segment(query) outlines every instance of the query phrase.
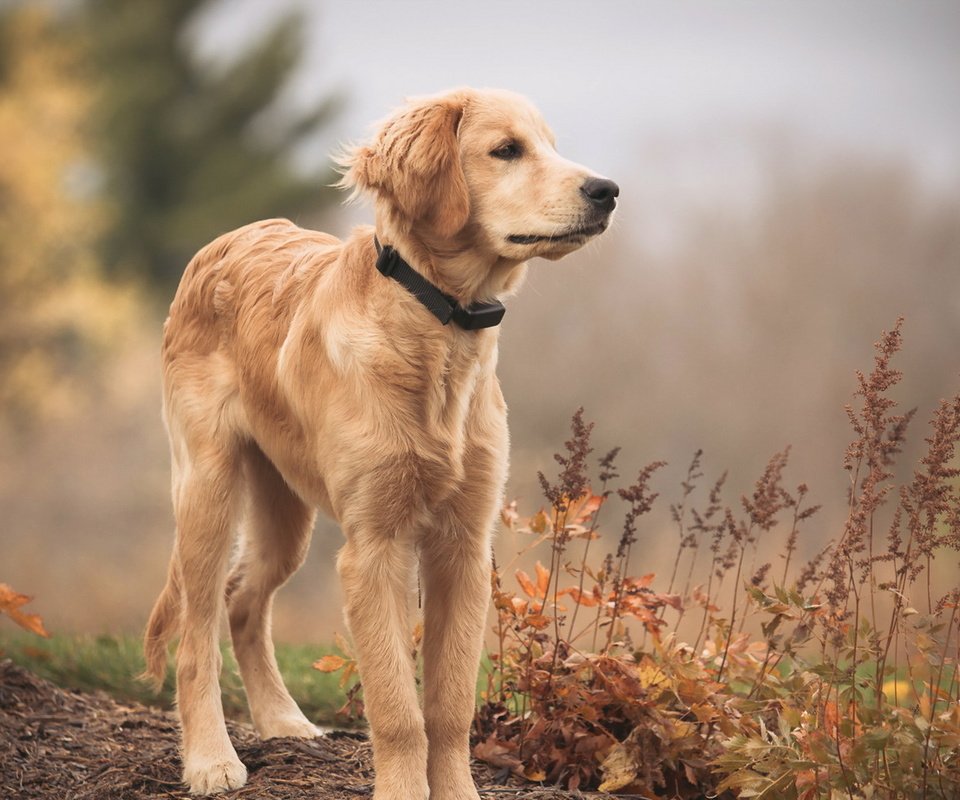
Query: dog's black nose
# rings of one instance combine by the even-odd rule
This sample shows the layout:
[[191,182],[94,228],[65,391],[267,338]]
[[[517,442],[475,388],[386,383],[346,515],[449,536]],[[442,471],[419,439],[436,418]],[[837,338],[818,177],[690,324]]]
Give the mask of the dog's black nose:
[[580,188],[581,193],[593,204],[602,210],[612,211],[616,204],[616,199],[619,194],[619,186],[611,180],[600,178],[590,178],[584,182]]

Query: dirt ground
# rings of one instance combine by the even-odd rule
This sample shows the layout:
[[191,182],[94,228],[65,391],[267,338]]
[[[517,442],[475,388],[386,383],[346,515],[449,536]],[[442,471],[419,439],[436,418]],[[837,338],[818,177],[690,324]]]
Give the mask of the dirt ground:
[[[175,714],[142,706],[119,704],[104,693],[88,694],[61,689],[6,661],[0,661],[0,797],[4,800],[139,800],[143,798],[190,798],[179,782],[180,761],[177,746],[177,724]],[[229,734],[249,772],[249,783],[240,789],[220,795],[225,798],[269,798],[273,800],[342,800],[372,797],[373,776],[370,745],[364,734],[333,733],[315,740],[259,740],[249,725],[228,721]],[[476,763],[474,773],[482,797],[509,800],[556,800],[573,797],[568,793],[507,782],[486,766]]]

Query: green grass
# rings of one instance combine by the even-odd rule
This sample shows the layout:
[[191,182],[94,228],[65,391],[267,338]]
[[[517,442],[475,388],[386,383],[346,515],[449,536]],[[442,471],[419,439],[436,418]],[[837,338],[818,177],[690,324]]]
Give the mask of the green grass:
[[[159,694],[137,677],[144,668],[140,637],[126,636],[57,635],[47,640],[25,633],[0,631],[0,655],[61,687],[86,691],[102,690],[122,701],[133,701],[169,709],[173,706],[174,686],[173,660],[171,655],[165,682]],[[281,645],[276,650],[279,666],[290,692],[308,717],[317,724],[343,727],[347,722],[334,713],[344,702],[344,692],[338,687],[339,674],[325,674],[313,669],[311,664],[323,655],[333,652],[332,646]],[[232,652],[223,646],[224,666],[221,677],[224,708],[228,717],[243,719],[248,718],[245,696]]]
[[[144,669],[141,638],[132,636],[54,635],[50,640],[17,631],[0,630],[0,658],[6,658],[61,687],[85,691],[104,691],[120,701],[135,701],[143,704],[169,709],[173,707],[174,691],[173,648],[168,659],[168,668],[164,684],[159,694],[137,677]],[[312,663],[324,655],[337,652],[333,646],[278,644],[276,648],[277,661],[287,687],[309,719],[319,725],[335,727],[349,727],[358,723],[335,714],[345,701],[345,692],[339,687],[340,673],[326,674],[312,668]],[[249,719],[245,697],[233,654],[228,646],[222,645],[224,664],[221,676],[222,695],[226,716],[236,719]],[[487,672],[493,667],[485,653],[478,676],[477,695],[487,689]]]

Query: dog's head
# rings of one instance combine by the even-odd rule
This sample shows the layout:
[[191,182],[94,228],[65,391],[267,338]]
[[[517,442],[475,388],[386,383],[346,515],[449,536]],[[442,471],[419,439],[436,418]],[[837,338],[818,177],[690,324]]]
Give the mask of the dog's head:
[[430,252],[446,254],[468,251],[487,257],[490,263],[520,263],[535,256],[556,259],[573,251],[606,229],[615,210],[618,185],[558,155],[553,134],[538,112],[525,98],[507,91],[461,89],[440,95],[412,100],[383,123],[371,143],[351,149],[341,161],[345,170],[342,185],[375,196],[379,228],[388,225],[396,236],[415,237]]

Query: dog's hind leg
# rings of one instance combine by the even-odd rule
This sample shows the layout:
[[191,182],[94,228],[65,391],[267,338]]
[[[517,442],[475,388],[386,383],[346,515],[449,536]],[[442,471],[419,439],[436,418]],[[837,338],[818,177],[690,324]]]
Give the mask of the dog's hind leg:
[[193,794],[210,794],[240,787],[246,782],[246,769],[237,756],[226,731],[219,682],[221,663],[219,631],[224,609],[224,593],[236,515],[239,456],[235,449],[216,449],[209,445],[201,451],[187,453],[187,447],[174,447],[174,509],[177,525],[175,553],[182,583],[182,635],[177,654],[177,701],[183,736],[183,778]]
[[270,632],[272,604],[275,592],[301,565],[307,554],[315,513],[289,487],[275,468],[257,447],[251,444],[243,450],[243,483],[246,491],[240,555],[228,581],[228,611],[234,650],[247,695],[254,726],[262,738],[283,737],[314,737],[319,732],[306,718],[288,692],[279,673]]

